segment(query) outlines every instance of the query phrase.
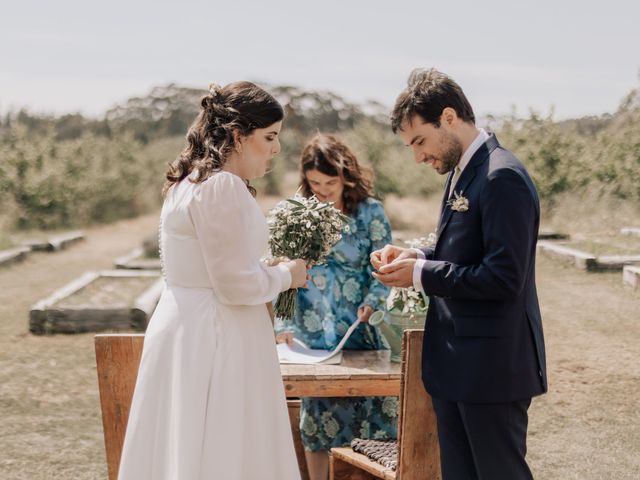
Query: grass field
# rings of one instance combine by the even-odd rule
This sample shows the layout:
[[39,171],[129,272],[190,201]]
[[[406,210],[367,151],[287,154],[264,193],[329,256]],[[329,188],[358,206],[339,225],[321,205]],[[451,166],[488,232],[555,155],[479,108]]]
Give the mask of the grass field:
[[[622,286],[621,273],[586,273],[539,258],[537,270],[538,285],[546,337],[550,390],[548,394],[534,400],[530,412],[529,460],[536,479],[561,480],[612,479],[636,479],[640,470],[640,411],[637,407],[640,390],[640,294]],[[113,259],[141,243],[143,237],[157,228],[157,213],[87,230],[87,240],[61,252],[34,254],[23,263],[0,269],[0,416],[2,424],[0,439],[0,478],[4,480],[107,479],[92,334],[35,336],[28,333],[28,310],[31,305],[87,270],[110,268]],[[390,199],[386,205],[395,223],[422,235],[434,229],[439,200]],[[276,199],[266,199],[266,204],[273,204]]]
[[610,235],[591,238],[578,239],[571,241],[561,243],[565,246],[586,252],[595,256],[612,255],[640,255],[640,237],[628,235]]

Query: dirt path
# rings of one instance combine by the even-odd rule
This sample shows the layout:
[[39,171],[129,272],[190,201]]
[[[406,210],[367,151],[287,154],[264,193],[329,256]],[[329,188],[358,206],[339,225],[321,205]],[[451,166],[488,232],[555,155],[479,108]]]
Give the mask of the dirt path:
[[[534,400],[531,410],[529,459],[536,478],[549,480],[620,479],[639,479],[640,412],[637,407],[640,390],[640,294],[622,287],[621,274],[588,274],[541,259],[538,264],[538,280],[548,352],[551,393]],[[39,337],[28,334],[27,312],[33,303],[88,270],[110,268],[114,258],[125,253],[141,242],[142,237],[156,229],[157,218],[156,214],[89,230],[87,241],[63,252],[35,254],[23,263],[0,270],[0,478],[4,480],[106,479],[106,471],[93,348],[93,334]]]
[[2,433],[0,437],[0,478],[33,480],[42,479],[106,479],[106,470],[93,347],[93,334],[44,336],[34,336],[28,333],[28,312],[31,305],[88,270],[109,269],[117,256],[124,254],[140,244],[142,238],[157,228],[158,213],[86,230],[87,240],[63,251],[54,253],[35,253],[22,263],[0,270],[0,413]]
[[540,258],[537,266],[538,282],[546,339],[550,391],[547,395],[534,400],[531,412],[529,456],[536,478],[569,480],[598,479],[640,479],[640,412],[638,408],[640,396],[640,292],[633,292],[622,284],[621,273],[584,273],[569,267],[559,266],[544,258]]

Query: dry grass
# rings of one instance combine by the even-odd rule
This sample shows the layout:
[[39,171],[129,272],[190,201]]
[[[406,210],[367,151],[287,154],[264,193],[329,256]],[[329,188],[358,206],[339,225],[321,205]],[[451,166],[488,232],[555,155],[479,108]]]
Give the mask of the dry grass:
[[78,291],[56,303],[56,306],[60,306],[71,307],[85,305],[112,306],[115,305],[132,305],[136,299],[157,281],[157,277],[141,277],[99,277]]
[[595,256],[612,255],[640,255],[640,237],[622,236],[608,235],[610,236],[601,236],[594,238],[590,238],[578,239],[561,243],[562,245],[589,253]]
[[640,441],[640,412],[637,407],[640,396],[640,293],[623,287],[620,273],[585,273],[568,266],[559,265],[546,258],[539,258],[537,268],[538,284],[545,331],[550,389],[548,394],[534,400],[530,413],[530,429],[529,456],[536,478],[555,479],[636,479],[640,470],[640,457],[637,452]]
[[[620,273],[589,274],[540,258],[538,264],[538,283],[547,343],[550,393],[534,400],[530,413],[529,459],[536,479],[636,479],[640,470],[640,413],[637,406],[640,395],[640,293],[623,288]],[[87,241],[61,252],[35,254],[23,263],[0,270],[0,415],[2,422],[0,441],[0,476],[3,480],[106,479],[106,473],[92,334],[39,337],[28,334],[27,312],[31,304],[88,270],[109,268],[114,258],[128,252],[157,226],[156,214],[87,231]],[[439,208],[439,199],[389,199],[385,206],[395,225],[420,235],[434,230]],[[272,205],[277,199],[263,199]]]
[[548,205],[543,205],[543,214],[542,223],[545,228],[569,234],[575,238],[582,239],[586,237],[617,235],[621,227],[640,227],[640,217],[639,204],[635,202],[609,196],[604,198],[593,192],[583,192],[585,193],[559,196],[556,201],[556,205],[551,209]]
[[111,267],[114,258],[127,252],[134,246],[139,244],[144,235],[157,228],[157,213],[143,217],[89,230],[87,240],[61,252],[32,254],[25,262],[0,270],[0,417],[2,421],[2,434],[0,438],[0,476],[3,480],[106,479],[106,469],[93,346],[93,334],[61,335],[40,337],[28,334],[28,312],[31,305],[90,269],[106,269]]

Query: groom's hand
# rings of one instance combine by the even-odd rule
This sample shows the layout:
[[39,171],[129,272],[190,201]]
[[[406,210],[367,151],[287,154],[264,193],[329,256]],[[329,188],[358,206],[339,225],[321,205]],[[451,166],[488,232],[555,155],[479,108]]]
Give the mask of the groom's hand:
[[373,276],[386,286],[404,288],[413,286],[413,274],[416,258],[399,258],[391,263],[381,266],[378,271],[373,273]]
[[374,269],[379,271],[382,266],[389,264],[397,260],[412,258],[417,258],[417,254],[414,250],[395,246],[393,245],[387,245],[379,250],[374,251],[370,255],[370,261]]

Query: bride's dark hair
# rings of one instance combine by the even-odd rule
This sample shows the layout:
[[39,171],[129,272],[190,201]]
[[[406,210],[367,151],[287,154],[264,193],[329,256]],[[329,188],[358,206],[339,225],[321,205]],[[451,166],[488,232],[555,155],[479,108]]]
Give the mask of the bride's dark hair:
[[[197,173],[191,181],[195,183],[204,182],[213,172],[221,170],[235,146],[234,132],[243,136],[250,135],[255,129],[267,127],[285,118],[283,108],[273,96],[255,84],[244,81],[227,84],[224,88],[212,83],[209,88],[210,93],[201,99],[201,110],[186,135],[187,145],[166,172],[166,180],[163,190],[164,195],[170,187],[187,177],[196,169]],[[247,187],[254,196],[256,190],[247,183]]]

